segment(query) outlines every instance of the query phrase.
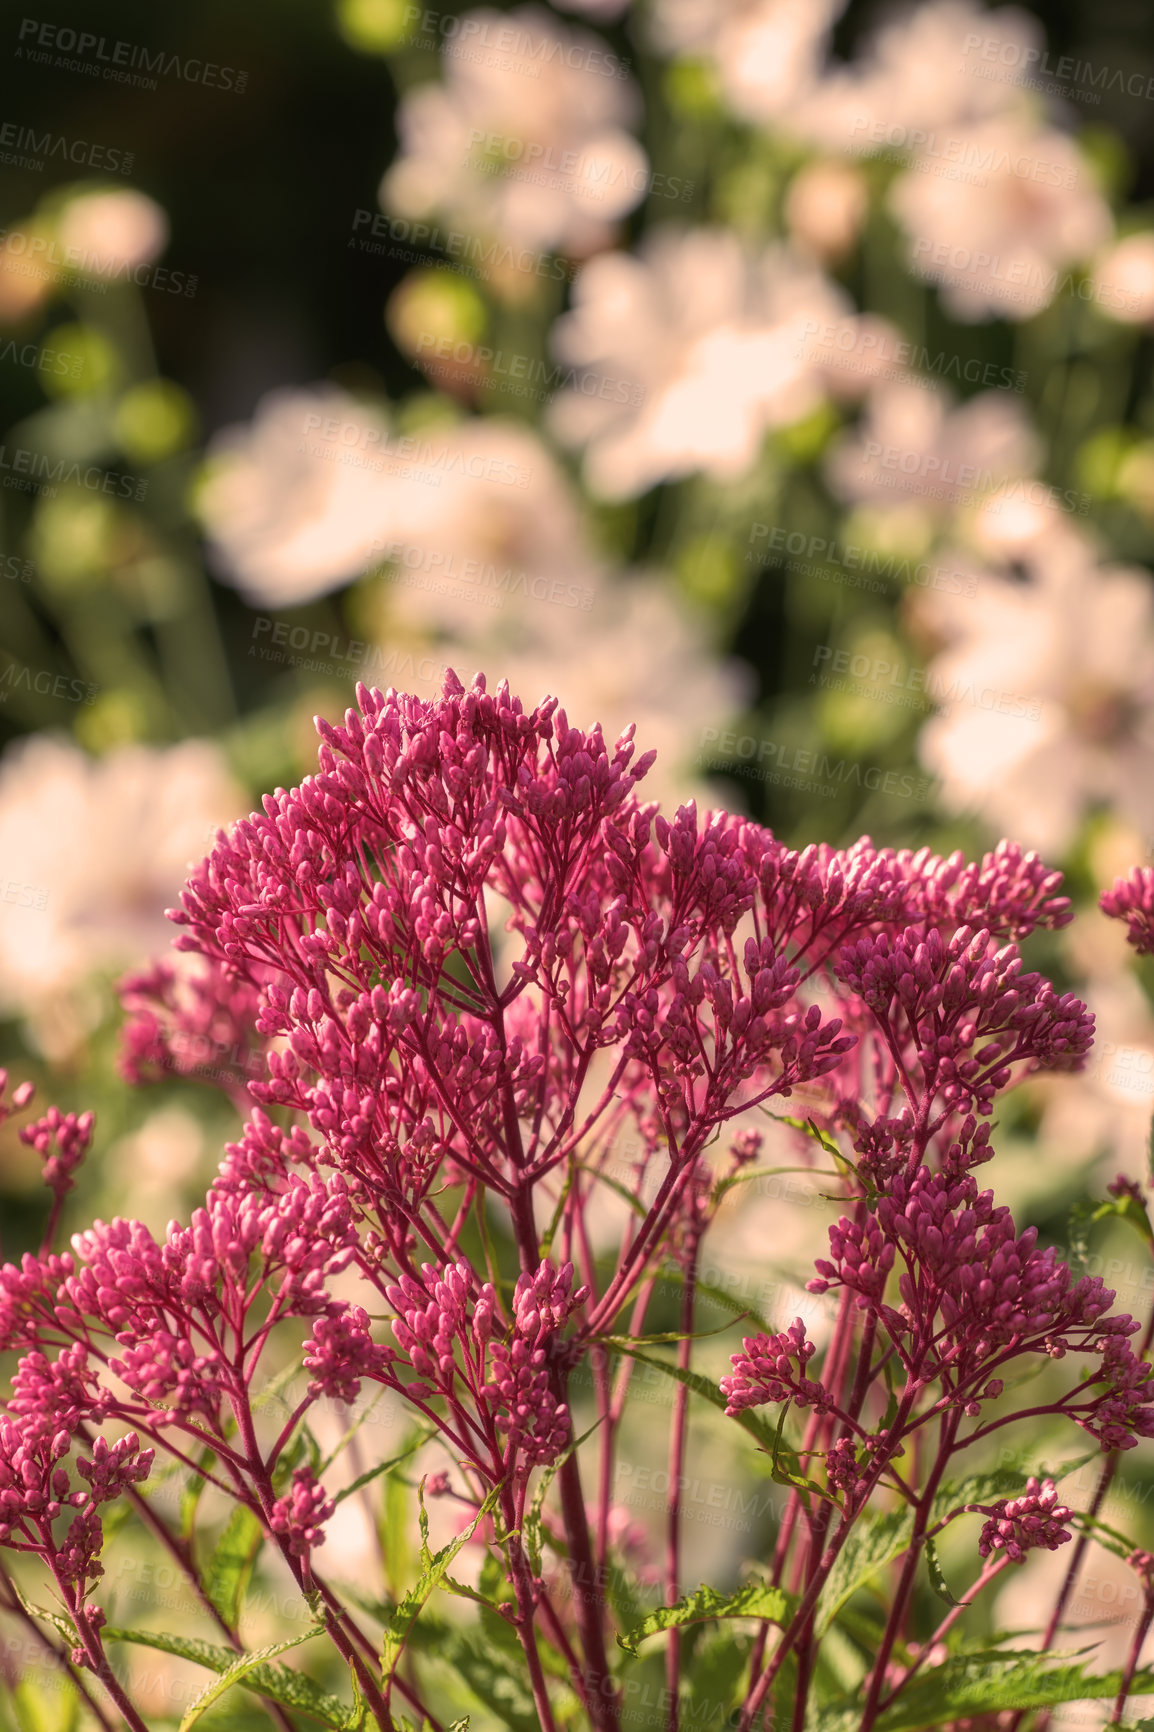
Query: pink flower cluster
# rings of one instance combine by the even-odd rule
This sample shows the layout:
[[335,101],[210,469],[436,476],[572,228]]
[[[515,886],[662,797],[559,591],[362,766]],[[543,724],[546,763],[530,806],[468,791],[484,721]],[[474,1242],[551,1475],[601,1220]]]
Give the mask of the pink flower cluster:
[[91,1141],[95,1120],[93,1112],[63,1114],[55,1107],[51,1107],[41,1119],[30,1125],[22,1127],[19,1133],[21,1141],[37,1150],[44,1159],[43,1177],[46,1184],[58,1197],[74,1186],[73,1173],[82,1161]]
[[827,1411],[831,1404],[829,1393],[822,1385],[805,1378],[804,1368],[816,1351],[814,1344],[808,1341],[803,1320],[798,1317],[788,1330],[771,1338],[764,1335],[743,1339],[743,1354],[733,1356],[734,1374],[721,1379],[721,1390],[727,1399],[726,1412],[732,1416],[750,1407],[769,1402],[792,1399],[800,1407],[815,1406],[819,1412]]
[[1112,889],[1101,896],[1099,905],[1108,916],[1126,920],[1128,940],[1140,956],[1154,954],[1154,867],[1135,867],[1127,877],[1118,877]]
[[1015,1562],[1023,1562],[1026,1552],[1039,1547],[1054,1550],[1071,1539],[1071,1532],[1061,1524],[1070,1519],[1071,1511],[1057,1501],[1057,1489],[1052,1480],[1039,1481],[1030,1476],[1025,1492],[1016,1499],[1003,1501],[992,1513],[982,1530],[978,1545],[979,1556],[988,1557],[993,1551],[1004,1550],[1008,1558]]
[[[636,1333],[667,1260],[689,1275],[714,1204],[713,1144],[726,1137],[733,1176],[760,1158],[761,1136],[732,1124],[803,1089],[807,1116],[845,1154],[846,1200],[810,1289],[840,1293],[841,1318],[820,1368],[802,1322],[747,1338],[721,1386],[731,1415],[773,1401],[807,1409],[807,1456],[823,1460],[847,1521],[905,1453],[905,1439],[936,1420],[949,1446],[973,1442],[1021,1355],[1097,1355],[1097,1369],[1044,1409],[1082,1425],[1109,1451],[1154,1433],[1151,1376],[1101,1280],[1079,1278],[976,1185],[972,1170],[991,1159],[993,1103],[1016,1077],[1082,1065],[1094,1030],[1084,1005],[1023,968],[1017,942],[1071,917],[1056,874],[1009,842],[977,862],[873,847],[790,849],[758,824],[685,806],[667,821],[638,792],[651,758],[572,726],[552,698],[528,712],[507,690],[449,678],[438,701],[358,689],[359,708],[322,732],[318,772],[218,838],[174,913],[190,972],[163,965],[127,983],[129,1070],[186,1069],[205,1047],[261,1057],[254,1106],[201,1206],[159,1240],[138,1221],[115,1219],[0,1269],[0,1346],[23,1354],[0,1423],[0,1495],[5,1543],[36,1549],[65,1584],[92,1663],[100,1620],[81,1605],[98,1568],[98,1505],[147,1473],[153,1447],[212,1464],[204,1475],[251,1511],[304,1589],[335,1500],[290,1446],[315,1401],[357,1402],[366,1384],[392,1392],[434,1429],[454,1468],[454,1496],[486,1515],[476,1534],[502,1538],[520,1636],[530,1632],[551,1588],[522,1547],[531,1475],[555,1466],[558,1543],[577,1582],[599,1582],[612,1536],[608,1508],[592,1538],[569,1408],[573,1367],[610,1349],[626,1315]],[[582,1591],[543,1611],[566,1645],[595,1732],[614,1732],[605,1596]],[[594,1186],[623,1133],[639,1138],[649,1189],[609,1266],[595,1261],[584,1215]],[[1038,1487],[987,1522],[982,1551],[1051,1543],[1065,1512]],[[58,1199],[91,1133],[91,1117],[50,1113],[29,1131]],[[380,1724],[394,1724],[355,1629],[330,1602],[330,1633]],[[276,1420],[260,1398],[273,1339],[307,1374],[296,1406]],[[621,1415],[595,1375],[606,1460]],[[83,1431],[82,1490],[62,1465]],[[75,1511],[64,1551],[51,1526],[66,1504]]]

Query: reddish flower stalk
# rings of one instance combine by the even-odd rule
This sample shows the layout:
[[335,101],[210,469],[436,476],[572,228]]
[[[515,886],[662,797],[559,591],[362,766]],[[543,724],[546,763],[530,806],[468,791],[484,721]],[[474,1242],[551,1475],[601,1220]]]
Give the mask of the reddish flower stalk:
[[[873,847],[789,849],[757,824],[685,806],[668,821],[638,794],[650,759],[571,726],[552,698],[528,713],[507,691],[450,679],[437,702],[364,690],[339,728],[322,722],[319,772],[232,828],[192,876],[176,915],[191,972],[161,966],[127,983],[129,1069],[196,1071],[205,1042],[262,1066],[252,1110],[200,1208],[158,1242],[140,1223],[116,1219],[0,1270],[0,1344],[22,1354],[0,1425],[0,1542],[40,1557],[70,1607],[82,1663],[102,1678],[99,1506],[136,1486],[158,1450],[197,1472],[248,1509],[314,1606],[378,1726],[390,1728],[392,1683],[424,1715],[418,1672],[378,1674],[375,1644],[313,1565],[336,1504],[324,1471],[295,1457],[292,1440],[318,1400],[356,1403],[365,1386],[388,1390],[433,1429],[447,1456],[427,1489],[465,1502],[508,1587],[496,1611],[516,1632],[542,1727],[556,1724],[550,1677],[570,1678],[595,1732],[616,1732],[621,1716],[605,1570],[621,1534],[608,1501],[628,1369],[610,1378],[607,1337],[640,1333],[662,1268],[682,1269],[680,1370],[692,1370],[697,1257],[722,1195],[709,1149],[728,1125],[731,1181],[759,1154],[759,1140],[735,1122],[804,1090],[805,1113],[845,1159],[845,1204],[809,1288],[840,1293],[839,1320],[820,1355],[801,1321],[747,1337],[721,1387],[731,1413],[796,1404],[808,1421],[772,1569],[800,1598],[780,1633],[763,1623],[737,1715],[746,1730],[763,1714],[788,1655],[798,1655],[793,1721],[800,1729],[817,1666],[817,1601],[850,1532],[880,1500],[911,1509],[910,1535],[874,1666],[863,1686],[865,1729],[912,1674],[911,1607],[927,1543],[946,1522],[984,1511],[971,1597],[1030,1548],[1068,1538],[1050,1488],[1026,1485],[1015,1498],[941,1509],[953,1460],[1022,1415],[996,1409],[1012,1368],[1072,1356],[1089,1368],[1031,1410],[1075,1422],[1110,1452],[1154,1433],[1152,1375],[1101,1280],[1078,1278],[977,1185],[973,1170],[993,1158],[990,1120],[999,1092],[1031,1071],[1079,1069],[1093,1039],[1086,1007],[1022,966],[1017,940],[1071,918],[1057,875],[1009,842],[978,863]],[[653,1186],[608,1267],[594,1256],[584,1211],[621,1134],[635,1136]],[[666,1527],[666,1598],[682,1592],[680,1492],[691,1403],[681,1384],[674,1405]],[[30,1130],[58,1207],[92,1122],[49,1114]],[[598,1406],[598,1496],[587,1505],[572,1412],[574,1370],[592,1365]],[[298,1356],[308,1387],[278,1431],[259,1410],[255,1391],[284,1352]],[[679,1727],[684,1643],[674,1628],[666,1651],[669,1732]]]

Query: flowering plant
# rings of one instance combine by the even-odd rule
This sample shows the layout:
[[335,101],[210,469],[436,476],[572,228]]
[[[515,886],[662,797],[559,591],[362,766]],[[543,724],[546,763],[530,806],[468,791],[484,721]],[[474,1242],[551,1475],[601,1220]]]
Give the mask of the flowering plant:
[[[683,806],[670,822],[638,793],[653,756],[572,726],[553,698],[528,712],[507,690],[449,677],[438,701],[364,689],[341,727],[320,722],[319,772],[221,835],[174,912],[196,985],[178,992],[167,970],[131,980],[127,1065],[160,1060],[218,1013],[264,1054],[255,1105],[193,1218],[158,1241],[139,1221],[98,1222],[55,1251],[61,1204],[93,1133],[92,1116],[50,1112],[20,1134],[43,1154],[54,1206],[42,1250],[0,1270],[2,1345],[20,1355],[0,1424],[0,1597],[78,1686],[96,1723],[146,1727],[114,1656],[141,1642],[200,1664],[211,1676],[180,1722],[189,1727],[237,1684],[281,1727],[503,1725],[613,1732],[637,1723],[650,1636],[665,1639],[660,1724],[876,1728],[1019,1723],[1064,1701],[1106,1697],[1118,1723],[1132,1693],[1154,1687],[1138,1660],[1154,1610],[1154,1564],[1098,1517],[1121,1452],[1154,1433],[1149,1327],[1116,1312],[1102,1278],[1078,1274],[978,1186],[999,1094],[1024,1074],[1079,1069],[1094,1034],[1085,1005],[1022,965],[1020,941],[1072,918],[1055,872],[1007,841],[980,863],[873,847],[789,849],[754,822]],[[834,1298],[820,1352],[801,1316],[784,1329],[736,1304],[749,1329],[721,1382],[697,1370],[702,1245],[727,1197],[761,1173],[766,1126],[819,1155],[842,1209],[808,1289]],[[685,1463],[692,1397],[728,1414],[779,1489],[771,1552],[732,1594],[683,1581]],[[215,1640],[122,1627],[96,1599],[105,1541],[123,1518],[143,1523],[174,1561]],[[1125,1666],[1107,1675],[1051,1650],[1091,1536],[1132,1560],[1145,1603]],[[638,1366],[667,1379],[671,1393],[662,1562],[637,1561],[642,1537],[612,1498],[615,1455]],[[1030,1552],[1074,1545],[1038,1654],[963,1635],[963,1614]],[[1081,1428],[1104,1464],[1089,1511],[1067,1509],[1049,1472],[990,1466],[988,1441],[1046,1419]],[[324,1549],[340,1504],[384,1484],[383,1588],[341,1582]],[[241,1637],[246,1588],[259,1552],[291,1579],[307,1627],[254,1650]],[[350,1414],[372,1389],[413,1427],[389,1459],[356,1457],[357,1419],[327,1455],[315,1435],[326,1404]],[[1138,873],[1104,900],[1144,945],[1154,913],[1154,874]],[[418,1559],[403,1582],[395,1500],[421,1450]],[[1103,1208],[1151,1235],[1140,1186],[1120,1178]],[[611,1258],[598,1249],[591,1218],[604,1192],[625,1204]],[[323,1636],[331,1656],[312,1675],[279,1653]],[[165,1459],[185,1481],[178,1520],[157,1494]],[[428,1602],[443,1592],[469,1601],[480,1624],[444,1618]],[[630,1187],[613,1179],[613,1152],[627,1134],[638,1153]],[[427,1499],[461,1512],[433,1550]],[[677,1327],[652,1327],[671,1284]],[[233,1512],[214,1546],[206,1536],[223,1501]],[[657,1579],[662,1602],[644,1613],[642,1587]],[[45,1576],[57,1609],[38,1609]]]

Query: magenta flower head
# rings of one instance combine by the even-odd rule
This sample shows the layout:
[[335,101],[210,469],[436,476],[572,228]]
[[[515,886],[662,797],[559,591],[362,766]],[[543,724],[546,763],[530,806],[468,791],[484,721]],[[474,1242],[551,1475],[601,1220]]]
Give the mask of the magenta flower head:
[[1010,1560],[1021,1563],[1029,1550],[1039,1548],[1054,1550],[1071,1539],[1071,1533],[1063,1524],[1071,1517],[1071,1511],[1057,1501],[1057,1489],[1052,1480],[1039,1481],[1031,1476],[1023,1496],[994,1505],[980,1535],[978,1550],[981,1557],[988,1557],[993,1551],[1004,1550]]
[[1140,956],[1154,954],[1154,867],[1134,867],[1128,876],[1118,878],[1111,890],[1104,892],[1100,898],[1100,908],[1110,917],[1125,920],[1127,925],[1127,939]]
[[[755,822],[686,805],[667,818],[642,796],[651,755],[572,724],[553,697],[528,710],[508,689],[449,677],[435,701],[364,689],[340,726],[321,722],[318,771],[218,837],[174,911],[182,954],[126,981],[128,1072],[215,1077],[248,1112],[200,1206],[159,1235],[132,1218],[94,1222],[57,1253],[51,1230],[92,1131],[91,1116],[49,1112],[23,1134],[43,1154],[54,1210],[40,1254],[0,1268],[0,1347],[22,1354],[0,1415],[0,1543],[36,1556],[75,1629],[77,1653],[140,1732],[103,1648],[93,1605],[106,1504],[140,1505],[139,1485],[162,1453],[244,1508],[268,1551],[314,1605],[372,1723],[394,1729],[396,1689],[413,1724],[443,1719],[444,1702],[427,1699],[411,1624],[427,1594],[395,1591],[384,1653],[321,1550],[338,1502],[316,1404],[367,1405],[344,1429],[351,1464],[372,1433],[359,1423],[379,1401],[423,1453],[359,1465],[341,1484],[375,1497],[378,1468],[442,1498],[488,1557],[480,1581],[523,1656],[537,1723],[552,1732],[554,1683],[593,1732],[621,1732],[612,1604],[653,1579],[648,1559],[621,1597],[604,1591],[613,1552],[632,1569],[614,1493],[622,1417],[641,1364],[671,1382],[663,1602],[679,1600],[689,1418],[701,1391],[703,1244],[726,1197],[800,1137],[839,1204],[808,1289],[830,1296],[829,1329],[760,1316],[719,1387],[726,1412],[765,1442],[757,1407],[774,1405],[782,1511],[772,1577],[796,1609],[752,1646],[732,1724],[761,1726],[776,1683],[814,1678],[823,1587],[854,1524],[870,1504],[915,1512],[890,1618],[861,1687],[865,1732],[940,1644],[916,1651],[907,1621],[931,1512],[1021,1413],[1005,1409],[1028,1381],[1031,1418],[1084,1429],[1109,1453],[1154,1434],[1152,1373],[1102,1280],[1075,1274],[976,1183],[976,1168],[996,1170],[997,1098],[1019,1076],[1080,1068],[1094,1034],[1087,1007],[1023,966],[1019,941],[1071,918],[1058,875],[1009,841],[978,861],[873,846],[789,848]],[[1018,1497],[978,1508],[988,1517],[978,1551],[1016,1559],[1069,1538],[1053,1486],[1030,1480]],[[605,1180],[629,1205],[619,1241],[604,1255],[589,1214]],[[169,1549],[192,1569],[216,1544],[180,1531]],[[669,1701],[679,1702],[680,1627],[668,1629]],[[653,1316],[653,1299],[675,1279],[677,1323]]]

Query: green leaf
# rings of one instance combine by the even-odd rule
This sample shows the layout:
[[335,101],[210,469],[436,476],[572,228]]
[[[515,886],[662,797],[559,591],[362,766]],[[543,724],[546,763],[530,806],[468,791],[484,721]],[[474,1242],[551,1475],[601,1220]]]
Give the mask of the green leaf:
[[[825,1631],[847,1601],[884,1567],[905,1552],[913,1535],[913,1510],[907,1506],[888,1513],[863,1512],[856,1520],[837,1557],[817,1602],[816,1625],[819,1635]],[[965,1504],[988,1503],[1021,1493],[1030,1475],[1023,1470],[1008,1467],[976,1474],[940,1487],[932,1503],[928,1526],[934,1530]],[[1060,1467],[1047,1477],[1057,1477],[1072,1469]],[[1034,1466],[1033,1471],[1040,1476],[1047,1471]]]
[[644,1219],[647,1213],[645,1205],[640,1202],[639,1198],[622,1183],[592,1165],[584,1168],[596,1179],[607,1186],[624,1201],[637,1216]]
[[538,1575],[541,1569],[543,1534],[542,1510],[549,1487],[557,1473],[567,1460],[598,1428],[602,1422],[603,1414],[580,1437],[573,1440],[557,1458],[543,1470],[531,1501],[523,1519],[523,1532],[526,1551],[533,1574]]
[[502,1488],[498,1486],[492,1489],[480,1506],[473,1521],[435,1554],[430,1554],[424,1537],[427,1533],[427,1519],[422,1508],[422,1572],[417,1582],[404,1596],[390,1614],[386,1624],[382,1646],[382,1674],[385,1681],[391,1680],[411,1630],[425,1605],[446,1574],[452,1560],[468,1541],[481,1521],[496,1505]]
[[937,1595],[950,1606],[956,1607],[963,1603],[954,1597],[942,1572],[933,1538],[928,1535],[924,1542],[924,1553],[932,1587]]
[[[918,1673],[890,1709],[883,1711],[877,1723],[878,1732],[914,1732],[939,1727],[957,1719],[1014,1710],[1051,1707],[1066,1702],[1115,1697],[1120,1686],[1121,1673],[1087,1675],[1083,1663],[1054,1665],[1053,1656],[1016,1650],[972,1654],[953,1658],[929,1673]],[[1154,1673],[1136,1675],[1133,1686],[1134,1695],[1148,1694],[1154,1686]],[[860,1698],[854,1705],[854,1732],[860,1723]]]
[[426,1631],[424,1619],[415,1629],[413,1639],[422,1652],[448,1666],[469,1692],[510,1732],[539,1732],[539,1722],[520,1647],[515,1637],[512,1651],[487,1640],[476,1629],[470,1630],[431,1618]]
[[[179,1516],[180,1536],[186,1543],[191,1540],[194,1530],[198,1505],[206,1484],[206,1479],[199,1474],[186,1484],[181,1496]],[[206,1449],[201,1453],[197,1466],[205,1472],[210,1471],[216,1460],[214,1452]]]
[[338,1504],[381,1475],[386,1473],[410,1457],[432,1437],[436,1434],[436,1428],[429,1427],[420,1431],[415,1440],[397,1455],[368,1469],[347,1486],[336,1493],[333,1498],[334,1504]]
[[673,1628],[679,1628],[717,1618],[759,1618],[785,1627],[797,1608],[797,1597],[759,1580],[746,1584],[734,1594],[724,1595],[705,1585],[672,1605],[655,1608],[642,1622],[617,1637],[618,1644],[626,1652],[635,1656],[640,1642],[650,1635]]
[[841,1509],[837,1499],[827,1490],[805,1476],[800,1469],[800,1455],[782,1442],[785,1422],[791,1404],[787,1401],[783,1405],[774,1441],[771,1475],[775,1482],[797,1490],[811,1493]]
[[[732,1189],[747,1183],[784,1174],[803,1173],[812,1177],[826,1177],[836,1179],[842,1176],[841,1172],[805,1166],[782,1166],[769,1168],[756,1167],[723,1177],[715,1185],[711,1194],[712,1202],[718,1202]],[[790,1124],[800,1125],[802,1121],[788,1120]],[[845,1157],[838,1155],[844,1161]]]
[[[642,1363],[654,1367],[667,1376],[682,1383],[724,1413],[727,1403],[717,1384],[700,1374],[639,1350],[629,1337],[599,1337],[602,1343],[617,1352],[626,1354]],[[749,1408],[733,1417],[734,1422],[749,1433],[767,1453],[772,1455],[774,1447],[774,1432],[768,1424]]]
[[263,1531],[259,1518],[247,1506],[237,1505],[234,1510],[215,1549],[204,1575],[203,1587],[207,1597],[230,1627],[235,1628],[239,1620],[243,1599],[248,1587],[257,1554],[263,1542]]
[[896,1511],[881,1514],[865,1510],[855,1521],[837,1556],[819,1596],[815,1614],[816,1628],[819,1635],[825,1632],[842,1606],[886,1565],[901,1554],[909,1544],[913,1530],[913,1511],[907,1507]]
[[540,1244],[540,1255],[543,1260],[550,1256],[553,1242],[565,1213],[576,1173],[579,1169],[577,1161],[570,1160],[567,1165],[565,1177],[554,1213]]
[[179,1732],[188,1732],[214,1702],[218,1701],[233,1685],[241,1682],[252,1673],[283,1652],[300,1645],[321,1633],[320,1628],[315,1628],[247,1654],[236,1656],[233,1663],[199,1694],[189,1706],[180,1723]]
[[[262,1661],[236,1680],[243,1688],[308,1714],[325,1726],[343,1732],[349,1723],[350,1712],[347,1705],[324,1691],[305,1675],[283,1666],[274,1666]],[[102,1632],[103,1639],[140,1645],[199,1664],[219,1674],[227,1672],[241,1658],[233,1650],[215,1646],[198,1639],[175,1636],[164,1632],[129,1630],[106,1626]],[[310,1629],[309,1635],[319,1633]]]

